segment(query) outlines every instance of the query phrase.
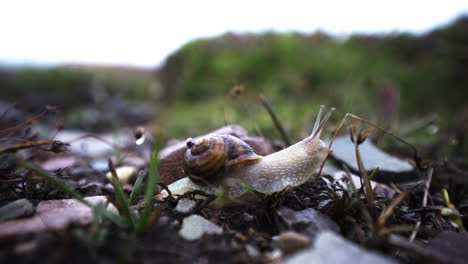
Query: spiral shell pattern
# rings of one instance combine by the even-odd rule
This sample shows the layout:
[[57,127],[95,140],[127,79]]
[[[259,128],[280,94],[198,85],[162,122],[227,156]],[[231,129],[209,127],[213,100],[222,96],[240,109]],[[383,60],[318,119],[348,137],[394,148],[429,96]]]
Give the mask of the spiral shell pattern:
[[187,150],[185,154],[183,165],[184,171],[191,180],[196,183],[202,185],[208,185],[215,184],[223,178],[226,168],[246,161],[260,159],[262,156],[257,155],[254,151],[251,146],[238,138],[233,136],[223,135],[218,136],[208,136],[194,140],[190,138],[187,141]]

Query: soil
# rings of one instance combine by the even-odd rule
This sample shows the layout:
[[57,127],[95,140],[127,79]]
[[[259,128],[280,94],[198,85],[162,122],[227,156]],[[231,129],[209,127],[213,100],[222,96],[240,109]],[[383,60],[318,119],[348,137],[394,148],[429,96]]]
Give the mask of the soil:
[[[20,236],[0,240],[0,263],[112,263],[117,262],[138,263],[268,263],[277,260],[272,253],[277,249],[277,236],[286,228],[277,212],[278,208],[288,208],[298,211],[310,208],[316,209],[340,225],[341,235],[359,245],[396,259],[403,263],[425,262],[431,251],[424,251],[426,245],[439,234],[445,231],[462,232],[455,224],[456,219],[441,215],[440,208],[448,207],[441,190],[446,189],[456,210],[462,213],[461,222],[467,227],[467,218],[462,215],[468,209],[466,177],[467,173],[449,162],[443,163],[430,163],[436,168],[429,193],[429,203],[423,207],[424,185],[428,167],[420,166],[412,175],[417,181],[388,185],[400,192],[405,192],[406,196],[392,211],[388,211],[396,197],[376,197],[375,207],[367,207],[368,198],[362,190],[357,194],[344,189],[342,185],[327,185],[323,177],[316,177],[298,187],[261,199],[261,203],[218,209],[209,207],[206,200],[189,197],[198,203],[194,210],[186,214],[175,211],[179,197],[168,197],[162,201],[154,199],[152,219],[147,229],[140,233],[120,228],[105,219],[98,225],[81,226],[71,225],[64,230]],[[70,195],[53,187],[47,180],[22,167],[20,162],[25,160],[38,164],[48,160],[71,155],[76,158],[74,165],[51,172],[83,196],[106,195],[114,202],[115,194],[103,172],[90,166],[94,159],[66,152],[64,146],[59,146],[55,143],[41,146],[29,146],[16,151],[9,151],[1,154],[0,183],[0,206],[21,198],[26,198],[36,206],[40,201],[70,198]],[[191,214],[197,214],[222,227],[224,231],[222,235],[206,235],[197,241],[187,241],[178,234],[183,218]],[[7,138],[18,138],[33,142],[40,140],[32,134],[33,123],[22,123],[18,126],[9,124],[0,131],[14,128]],[[418,221],[422,222],[413,243],[421,249],[408,248],[406,243],[398,247],[388,238],[393,234],[409,239]],[[135,178],[123,188],[128,194],[132,191]],[[384,212],[389,212],[389,218],[382,224],[378,225]],[[4,147],[18,144],[11,140],[0,146]],[[147,170],[148,164],[143,164],[138,169]],[[435,263],[441,259],[432,259]]]

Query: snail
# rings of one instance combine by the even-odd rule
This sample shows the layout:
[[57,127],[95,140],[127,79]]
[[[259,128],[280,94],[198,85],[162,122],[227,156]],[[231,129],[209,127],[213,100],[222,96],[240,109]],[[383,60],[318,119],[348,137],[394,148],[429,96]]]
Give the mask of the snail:
[[226,135],[212,135],[196,139],[188,138],[186,142],[187,148],[184,158],[183,165],[184,174],[188,176],[169,185],[168,189],[174,194],[180,195],[188,191],[199,190],[211,194],[227,193],[227,197],[230,201],[243,200],[243,196],[249,193],[245,186],[250,186],[256,191],[267,195],[279,192],[291,187],[299,186],[311,177],[314,172],[320,167],[329,154],[329,150],[325,144],[320,138],[322,128],[335,109],[331,108],[322,120],[323,106],[321,107],[311,134],[303,140],[280,151],[264,156],[257,155],[252,147],[237,137]]

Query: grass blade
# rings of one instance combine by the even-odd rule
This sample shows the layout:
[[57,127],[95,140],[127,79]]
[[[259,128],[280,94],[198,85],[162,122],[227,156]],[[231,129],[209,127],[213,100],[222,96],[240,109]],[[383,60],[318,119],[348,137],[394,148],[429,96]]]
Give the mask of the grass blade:
[[143,170],[141,170],[134,185],[134,187],[130,195],[129,204],[131,205],[135,204],[138,194],[140,193],[144,177],[144,175]]
[[401,192],[390,204],[383,212],[381,216],[379,217],[377,222],[378,224],[379,230],[381,230],[384,228],[385,224],[390,217],[393,213],[397,206],[403,201],[407,194],[406,192]]
[[265,96],[261,95],[259,98],[260,101],[267,111],[274,124],[276,128],[279,132],[280,134],[287,146],[290,146],[292,141],[286,132],[281,123],[277,117],[270,104]]
[[146,184],[146,188],[144,198],[143,212],[141,213],[141,217],[138,223],[137,227],[137,231],[142,231],[146,226],[149,219],[152,207],[152,203],[153,197],[155,190],[156,184],[159,165],[159,153],[160,147],[157,146],[153,151],[150,163],[150,167]]
[[369,181],[372,181],[373,179],[379,171],[380,169],[378,166],[377,168],[372,171],[372,172],[369,176]]
[[[83,198],[80,194],[56,177],[50,174],[46,171],[41,168],[34,165],[28,162],[23,162],[22,165],[23,167],[32,171],[38,176],[44,178],[56,188],[68,194],[73,198],[77,200],[86,205],[96,211],[96,206]],[[127,228],[127,225],[120,216],[112,212],[105,210],[104,215],[111,221],[119,226],[123,228]]]
[[111,159],[108,160],[108,165],[112,175],[111,179],[111,183],[113,187],[115,192],[115,196],[119,210],[127,221],[129,226],[133,228],[136,228],[136,221],[135,216],[131,210],[128,198],[124,192],[120,183],[119,183],[116,171]]
[[50,174],[46,171],[41,168],[34,165],[28,162],[23,162],[23,167],[32,171],[38,176],[44,178],[50,182],[53,186],[65,192],[71,196],[73,198],[94,209],[95,206],[91,203],[83,198],[79,193],[69,186],[56,177]]

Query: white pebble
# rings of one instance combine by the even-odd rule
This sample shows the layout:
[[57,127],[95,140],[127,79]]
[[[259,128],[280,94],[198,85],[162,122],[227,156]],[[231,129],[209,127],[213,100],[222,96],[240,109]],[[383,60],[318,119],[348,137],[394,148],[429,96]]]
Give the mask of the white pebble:
[[223,229],[217,225],[212,223],[209,221],[198,215],[191,215],[184,218],[181,229],[180,228],[179,235],[185,239],[191,241],[199,239],[205,234],[223,234]]

